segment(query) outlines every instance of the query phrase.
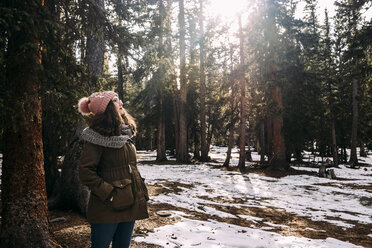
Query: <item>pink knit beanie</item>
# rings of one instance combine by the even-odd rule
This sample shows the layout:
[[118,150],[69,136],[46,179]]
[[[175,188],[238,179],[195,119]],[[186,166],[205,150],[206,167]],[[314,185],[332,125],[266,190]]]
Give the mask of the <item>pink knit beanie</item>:
[[91,113],[95,114],[99,114],[104,113],[109,102],[118,94],[112,91],[104,91],[102,92],[96,92],[91,95],[92,96],[82,98],[79,100],[78,107],[79,112],[84,115],[87,115]]

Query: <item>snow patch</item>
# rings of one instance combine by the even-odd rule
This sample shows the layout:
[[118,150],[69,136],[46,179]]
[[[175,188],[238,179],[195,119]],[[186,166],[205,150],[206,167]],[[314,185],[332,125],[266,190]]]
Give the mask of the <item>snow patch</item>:
[[273,248],[337,248],[341,247],[346,248],[355,248],[362,247],[345,242],[340,241],[332,238],[328,238],[324,240],[290,236],[284,236],[274,233],[257,229],[249,228],[230,224],[222,223],[213,220],[205,221],[200,221],[183,218],[182,221],[178,222],[173,225],[168,225],[157,228],[146,237],[134,237],[135,242],[144,242],[159,245],[165,247],[203,247],[207,248],[211,247],[246,248],[264,248],[268,247]]

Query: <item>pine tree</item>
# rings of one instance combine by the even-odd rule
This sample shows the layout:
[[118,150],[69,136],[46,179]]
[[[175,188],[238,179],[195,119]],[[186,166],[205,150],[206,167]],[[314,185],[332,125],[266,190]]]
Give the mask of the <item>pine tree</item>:
[[[363,72],[365,65],[363,57],[364,57],[363,46],[360,45],[359,41],[355,39],[360,32],[358,25],[361,20],[361,10],[367,2],[365,1],[357,1],[350,0],[346,1],[337,2],[337,6],[338,6],[336,19],[339,23],[336,23],[336,28],[342,32],[337,33],[338,41],[337,45],[340,46],[338,57],[340,66],[339,75],[344,79],[341,90],[346,98],[350,99],[350,105],[343,105],[346,114],[348,106],[352,106],[348,115],[351,120],[351,125],[347,128],[351,128],[350,143],[351,153],[349,162],[352,168],[358,166],[358,160],[356,150],[358,139],[359,110],[358,95],[359,87],[362,85],[364,73]],[[343,27],[339,24],[341,22],[343,22]]]
[[246,134],[246,86],[245,73],[244,66],[245,68],[245,63],[244,46],[243,48],[244,40],[241,19],[241,15],[239,15],[239,29],[240,51],[240,61],[239,70],[240,96],[240,133],[239,131],[240,137],[240,144],[239,161],[238,166],[240,170],[244,170],[245,168],[245,161],[246,157],[245,148],[246,140],[245,142]]
[[333,83],[334,73],[334,67],[332,53],[332,47],[330,33],[330,27],[327,8],[325,11],[324,41],[323,39],[323,60],[324,66],[323,74],[325,82],[325,86],[327,93],[329,117],[331,124],[331,131],[332,149],[333,163],[336,168],[339,162],[338,156],[338,152],[336,138],[335,118],[334,109],[334,100],[333,87],[334,81]]
[[88,21],[89,29],[87,29],[87,36],[86,49],[85,60],[89,73],[94,76],[99,77],[103,77],[104,53],[105,49],[104,38],[104,24],[101,22],[106,19],[103,18],[105,5],[104,4],[104,0],[94,0],[89,3],[88,17]]
[[40,80],[38,76],[41,68],[41,42],[45,37],[47,22],[43,2],[39,1],[9,1],[0,3],[1,12],[9,10],[6,17],[7,31],[6,78],[7,82],[6,90],[7,96],[6,117],[8,124],[4,131],[4,158],[2,166],[2,225],[0,239],[0,247],[59,247],[50,237],[48,227],[48,214],[44,170],[44,166],[42,135],[42,110],[40,94]]
[[279,47],[276,40],[277,39],[276,35],[277,33],[275,21],[276,13],[276,4],[273,0],[268,0],[267,5],[268,11],[266,36],[268,44],[268,58],[269,58],[267,70],[267,80],[273,84],[270,89],[271,97],[274,103],[275,111],[272,116],[273,138],[273,158],[271,161],[271,165],[275,168],[287,168],[288,164],[286,161],[286,156],[284,138],[282,131],[283,126],[282,107],[282,89],[278,83],[277,72],[280,69],[278,65],[278,55],[277,50]]
[[234,68],[234,63],[233,54],[234,48],[231,44],[230,46],[229,53],[230,73],[228,76],[228,82],[230,94],[229,95],[229,104],[227,113],[229,121],[227,125],[227,128],[229,132],[228,141],[228,148],[226,158],[223,165],[225,167],[229,167],[229,165],[231,157],[232,148],[234,143],[234,137],[235,127],[238,117],[237,119],[238,114],[237,107],[238,109],[237,98],[234,92],[237,92],[237,88],[238,86],[236,82],[237,80],[237,72]]
[[185,39],[185,19],[184,14],[185,10],[184,5],[184,0],[179,0],[179,33],[180,55],[180,82],[179,105],[179,137],[177,155],[177,162],[184,163],[189,162],[188,152],[187,131],[187,118],[186,107],[187,89],[186,66],[186,56],[185,52],[186,48]]
[[200,43],[199,41],[200,47],[200,120],[201,126],[200,124],[201,132],[200,130],[201,142],[201,156],[200,161],[202,162],[206,162],[208,157],[208,151],[209,147],[207,145],[206,128],[205,97],[206,92],[205,79],[205,59],[204,38],[203,7],[203,0],[199,0],[200,2],[199,16],[200,36]]

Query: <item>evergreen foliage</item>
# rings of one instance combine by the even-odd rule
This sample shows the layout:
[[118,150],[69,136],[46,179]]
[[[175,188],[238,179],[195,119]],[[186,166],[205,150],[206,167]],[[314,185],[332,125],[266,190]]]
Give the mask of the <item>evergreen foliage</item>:
[[[372,21],[363,19],[363,14],[368,6],[369,1],[336,0],[336,15],[321,22],[317,16],[318,0],[302,0],[305,6],[303,18],[296,17],[296,9],[301,1],[287,0],[253,1],[248,9],[242,9],[245,62],[239,68],[239,45],[236,33],[231,35],[229,29],[237,18],[228,23],[199,12],[201,2],[206,10],[211,2],[198,0],[184,0],[184,26],[182,30],[178,27],[179,1],[164,0],[106,1],[104,10],[98,1],[76,1],[54,0],[46,2],[45,9],[35,8],[35,12],[43,21],[39,23],[39,19],[1,4],[0,13],[0,138],[7,127],[14,127],[17,116],[4,117],[10,101],[7,91],[6,65],[25,59],[28,55],[27,50],[35,46],[34,42],[24,44],[24,52],[15,58],[6,57],[12,30],[27,30],[35,35],[41,49],[42,64],[33,68],[41,83],[40,93],[43,105],[43,139],[48,195],[51,195],[57,175],[57,158],[64,155],[77,123],[84,119],[76,112],[76,104],[79,98],[100,90],[116,90],[124,102],[124,106],[136,119],[139,131],[136,140],[138,149],[162,149],[159,160],[166,159],[165,152],[176,153],[178,148],[180,108],[180,30],[184,40],[185,64],[182,70],[182,82],[186,90],[185,114],[188,152],[193,154],[195,159],[200,159],[202,129],[200,115],[202,104],[205,109],[206,139],[208,150],[211,144],[227,145],[231,132],[233,144],[237,145],[240,139],[236,133],[240,118],[237,85],[240,71],[245,71],[247,119],[246,124],[246,145],[253,146],[262,153],[262,162],[273,159],[272,118],[280,115],[283,119],[283,134],[287,161],[293,157],[301,162],[305,150],[324,156],[339,155],[340,162],[348,161],[345,150],[357,145],[372,149],[372,103],[371,48]],[[89,73],[87,62],[88,40],[96,35],[98,26],[103,33],[105,57],[102,75]],[[352,96],[352,82],[358,83],[358,116],[357,125],[353,125]],[[275,87],[280,87],[283,107],[279,109],[272,94]],[[201,55],[205,77],[205,92],[201,92]],[[111,68],[115,59],[117,71]],[[358,134],[352,143],[353,132]],[[199,44],[203,45],[203,57]]]
[[[164,116],[166,149],[174,152],[177,147],[175,139],[178,100],[179,88],[177,79],[179,50],[178,45],[179,31],[177,27],[178,3],[173,1],[108,1],[105,10],[92,2],[55,0],[46,2],[46,8],[40,14],[44,19],[43,26],[45,31],[34,30],[42,48],[42,65],[38,70],[42,82],[41,93],[43,104],[43,135],[46,168],[55,168],[58,156],[63,155],[76,124],[82,120],[76,109],[76,100],[92,91],[107,89],[117,90],[123,99],[124,105],[137,120],[139,128],[137,140],[138,148],[154,149],[157,143],[159,117]],[[305,0],[304,18],[297,19],[295,15],[298,1],[289,0],[273,1],[257,1],[249,7],[254,9],[244,22],[245,48],[246,56],[245,73],[247,81],[247,138],[251,144],[270,145],[268,132],[262,141],[258,136],[262,126],[267,132],[269,118],[275,111],[270,90],[274,82],[269,77],[267,66],[273,62],[268,55],[270,41],[277,52],[275,82],[282,88],[283,102],[283,128],[287,157],[294,156],[301,161],[301,151],[308,150],[327,156],[332,155],[332,126],[334,122],[337,145],[342,150],[351,146],[352,110],[351,83],[353,79],[358,80],[359,96],[358,145],[363,144],[371,148],[371,82],[371,20],[364,20],[361,16],[368,1],[337,1],[336,15],[331,22],[328,17],[324,23],[320,23],[317,14],[317,0]],[[235,123],[240,114],[230,109],[230,96],[236,96],[237,42],[228,37],[228,26],[221,25],[219,20],[204,16],[204,38],[206,89],[205,99],[207,144],[228,144],[229,126],[234,125],[227,117],[233,113]],[[200,52],[199,47],[200,17],[199,12],[200,0],[185,1],[185,28],[187,101],[186,106],[188,137],[188,146],[198,160],[200,153]],[[3,117],[6,109],[6,85],[5,64],[10,58],[6,58],[8,27],[30,28],[32,17],[1,7],[0,23],[1,99],[1,135],[6,125],[13,123]],[[85,57],[87,50],[87,35],[95,31],[97,25],[104,27],[105,50],[111,57],[106,57],[105,67],[109,66],[108,61],[117,58],[117,74],[106,68],[100,78],[88,73]],[[268,32],[267,18],[269,14],[275,15],[276,34]],[[266,156],[271,158],[270,147],[266,147]],[[209,3],[205,2],[206,9]]]

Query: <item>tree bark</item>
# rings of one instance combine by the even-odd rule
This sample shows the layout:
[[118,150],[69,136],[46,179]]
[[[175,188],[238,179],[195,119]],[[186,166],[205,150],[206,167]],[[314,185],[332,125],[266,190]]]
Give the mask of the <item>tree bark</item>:
[[295,157],[297,161],[297,162],[301,163],[303,162],[302,153],[302,149],[298,147],[296,147],[295,150]]
[[177,91],[178,90],[174,90],[173,99],[173,118],[174,128],[175,146],[176,156],[177,158],[177,153],[179,150],[179,133],[180,135],[179,128],[179,113],[178,102],[179,97]]
[[232,122],[230,122],[229,133],[228,144],[228,148],[226,158],[223,165],[225,167],[229,167],[229,165],[231,158],[231,154],[234,141],[234,123]]
[[164,115],[163,98],[161,94],[160,94],[159,98],[159,102],[160,114],[158,121],[157,143],[157,156],[156,161],[159,162],[166,161],[167,159],[166,155],[165,138],[165,120]]
[[352,107],[353,105],[352,111],[353,115],[352,120],[352,125],[351,144],[351,150],[350,163],[351,167],[355,167],[358,165],[358,161],[356,148],[357,144],[357,139],[358,119],[358,101],[357,97],[358,93],[358,83],[356,79],[353,79],[352,84]]
[[179,40],[180,46],[180,91],[179,114],[179,143],[177,153],[177,162],[184,163],[188,163],[189,161],[188,153],[187,130],[186,101],[187,95],[186,80],[186,62],[185,53],[186,49],[185,40],[185,28],[184,5],[184,0],[179,0],[179,18],[180,36]]
[[205,73],[205,64],[204,59],[205,61],[204,40],[204,35],[203,12],[203,0],[199,0],[200,2],[199,16],[200,36],[200,112],[201,134],[201,157],[200,161],[202,162],[206,162],[208,158],[208,150],[206,132],[206,121],[205,98],[206,94]]
[[328,102],[330,111],[331,131],[332,145],[332,149],[333,163],[335,167],[338,167],[339,162],[337,144],[336,136],[335,121],[335,117],[333,107],[333,94],[332,90],[330,77],[331,63],[332,58],[331,53],[332,47],[331,49],[330,29],[328,16],[328,12],[329,11],[325,10],[325,39],[326,45],[325,49],[324,64],[326,76],[326,80],[328,89]]
[[[7,37],[6,72],[7,83],[6,90],[9,104],[6,109],[6,115],[8,123],[4,130],[4,154],[2,168],[1,196],[2,200],[2,224],[0,238],[0,247],[60,247],[50,237],[48,227],[48,216],[43,152],[42,133],[42,113],[41,98],[39,94],[40,84],[38,76],[38,65],[41,61],[39,44],[37,40],[35,30],[39,30],[38,23],[43,22],[38,16],[41,1],[26,2],[22,1],[10,1],[6,7],[23,13],[34,18],[35,22],[27,24],[30,30],[11,26]],[[20,26],[26,25],[21,20],[17,20]],[[19,54],[24,54],[20,60]]]
[[335,121],[333,115],[332,116],[331,126],[332,138],[332,149],[333,163],[335,167],[338,167],[339,163],[338,153],[336,137]]
[[195,125],[193,129],[194,141],[194,157],[196,160],[200,160],[200,144],[197,131],[196,132],[197,127]]
[[[209,120],[211,120],[209,124],[208,125],[207,142],[207,144],[208,150],[211,144],[212,138],[215,131],[215,127],[214,122],[215,124],[215,118],[211,118],[211,116],[209,116]],[[207,160],[210,161],[210,157],[208,156]]]
[[273,148],[272,150],[273,144],[273,139],[272,122],[272,118],[273,117],[269,116],[267,118],[267,143],[266,145],[267,149],[268,161],[271,162],[273,158]]
[[50,197],[55,189],[56,183],[59,179],[59,173],[57,167],[58,148],[57,145],[58,139],[57,141],[58,136],[57,131],[55,127],[50,124],[54,123],[51,120],[47,121],[43,121],[43,132],[44,162],[45,178],[46,184],[47,196]]
[[88,71],[92,76],[102,77],[103,73],[104,61],[104,28],[99,17],[103,12],[105,7],[104,4],[104,0],[95,0],[89,3],[88,24],[89,28],[88,29],[86,46],[86,50],[85,61],[87,65]]
[[[41,92],[42,101],[42,105],[47,107],[43,109],[42,118],[42,123],[43,129],[42,133],[43,137],[44,166],[47,193],[47,197],[50,197],[53,193],[56,183],[59,178],[59,173],[57,167],[57,160],[59,147],[58,140],[60,130],[55,127],[55,115],[52,110],[57,106],[56,96],[52,93],[45,93],[49,90],[55,88],[55,82],[50,80],[49,80],[43,84]],[[55,0],[46,1],[46,6],[51,14],[52,18],[56,23],[60,23],[60,8],[58,4],[56,4]],[[56,65],[58,64],[58,51],[53,50],[44,52],[43,64]],[[48,33],[48,38],[51,42],[55,40],[54,30]],[[57,35],[61,35],[59,31]]]
[[329,98],[329,102],[331,123],[332,149],[333,163],[335,167],[338,167],[339,162],[337,144],[336,138],[335,119],[333,111],[333,99],[332,101],[333,96],[331,86],[329,79],[328,80],[328,84]]
[[272,91],[272,97],[275,103],[276,103],[277,111],[273,117],[273,150],[274,156],[272,162],[271,160],[271,165],[275,168],[283,169],[287,169],[288,168],[288,164],[286,160],[286,154],[285,150],[284,137],[282,133],[283,125],[283,121],[281,111],[282,113],[282,100],[281,89],[279,86],[275,86]]
[[[167,159],[166,155],[165,136],[165,119],[164,102],[163,89],[165,81],[165,72],[161,63],[157,73],[160,73],[160,77],[158,77],[159,83],[158,81],[159,86],[157,90],[158,93],[157,96],[159,100],[159,114],[157,122],[158,122],[157,139],[157,156],[156,161],[159,162],[166,161]],[[164,55],[163,50],[164,50],[163,39],[164,22],[163,18],[166,11],[164,6],[163,1],[159,1],[159,11],[160,15],[159,24],[159,39],[158,54],[160,60],[164,59]]]
[[245,87],[246,81],[245,83],[244,56],[244,50],[243,46],[244,42],[243,34],[242,30],[241,15],[239,17],[239,28],[240,50],[240,76],[239,74],[240,80],[240,88],[241,92],[240,101],[240,112],[241,116],[240,131],[240,147],[239,160],[238,167],[241,171],[245,169],[245,161],[246,157],[245,148],[246,123],[246,115],[245,90],[246,92]]
[[117,59],[118,73],[117,90],[118,95],[121,100],[124,101],[124,93],[123,86],[124,82],[123,73],[123,68],[122,55],[120,54],[119,53]]
[[253,162],[253,160],[251,154],[251,144],[250,139],[248,136],[247,143],[247,148],[248,148],[246,152],[246,160],[249,162]]
[[[200,77],[199,73],[197,69],[198,65],[197,66],[196,60],[197,48],[198,42],[190,42],[189,50],[190,56],[190,62],[189,69],[190,67],[190,72],[188,76],[190,85],[196,85],[197,83],[196,81],[197,77]],[[194,160],[196,160],[200,161],[201,159],[200,150],[201,152],[200,141],[200,136],[199,119],[197,118],[194,120],[190,120],[190,126],[192,126],[191,131],[191,136],[193,140],[194,150],[193,149],[194,156]],[[189,18],[188,27],[190,38],[193,41],[197,41],[199,37],[199,36],[196,30],[196,24],[197,19],[192,17],[193,18]],[[197,112],[200,112],[200,108],[199,111]]]
[[365,146],[363,142],[360,142],[360,155],[359,153],[360,157],[367,157],[367,152],[366,154]]
[[[82,33],[84,32],[80,32],[80,40],[79,44],[80,52],[80,62],[81,64],[84,63],[85,59],[86,45],[86,36]],[[87,23],[86,19],[87,17],[85,13],[86,9],[86,2],[84,1],[79,1],[79,10],[81,14],[81,23],[85,24],[86,23]],[[84,25],[82,28],[84,29]]]
[[261,144],[260,155],[260,163],[264,163],[265,161],[266,148],[265,145],[265,125],[264,120],[261,120],[260,123],[260,141],[259,143]]
[[235,100],[235,96],[234,94],[235,88],[233,84],[231,88],[230,99],[230,108],[231,112],[230,112],[229,131],[228,146],[227,155],[225,161],[223,165],[225,167],[229,167],[229,165],[231,157],[231,153],[234,142],[234,138],[235,122],[234,113],[235,108],[234,104]]
[[284,138],[282,131],[283,127],[282,108],[282,98],[281,89],[278,84],[276,75],[279,70],[278,61],[278,55],[276,41],[277,43],[277,33],[275,19],[276,21],[275,12],[276,14],[275,7],[272,1],[269,1],[268,12],[268,25],[267,36],[269,41],[268,68],[268,79],[273,85],[271,89],[271,96],[276,108],[274,112],[272,117],[273,145],[273,157],[270,163],[271,167],[277,169],[288,169],[288,164],[286,160],[286,156]]

